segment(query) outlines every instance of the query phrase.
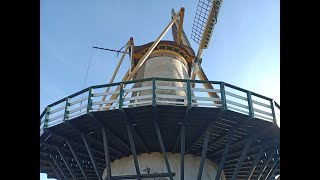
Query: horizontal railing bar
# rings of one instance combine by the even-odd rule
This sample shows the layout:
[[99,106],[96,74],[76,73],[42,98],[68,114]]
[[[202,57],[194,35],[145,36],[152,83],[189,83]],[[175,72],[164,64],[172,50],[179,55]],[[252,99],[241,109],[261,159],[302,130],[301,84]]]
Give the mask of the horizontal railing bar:
[[55,120],[64,116],[64,114],[65,113],[61,114],[52,118],[50,118],[48,122],[54,121]]
[[79,107],[69,111],[69,115],[73,113],[82,109],[87,108],[87,104],[86,104],[84,105],[83,105]]
[[262,106],[267,108],[271,108],[271,106],[257,101],[253,100],[252,99],[252,103]]
[[104,109],[108,109],[112,107],[115,107],[115,105],[110,105],[110,106],[96,107],[92,107],[92,110],[99,110]]
[[75,117],[79,115],[79,116],[86,113],[86,111],[84,111],[74,114],[72,114],[68,116],[68,119]]
[[152,94],[150,95],[137,96],[131,97],[127,97],[123,99],[123,101],[138,100],[143,99],[152,98]]
[[132,92],[146,90],[152,89],[152,86],[145,86],[141,87],[128,89],[124,89],[124,93],[128,92]]
[[259,97],[266,100],[271,101],[272,99],[259,94],[252,92],[250,93],[253,95]]
[[69,96],[65,97],[58,101],[47,106],[52,107],[60,103],[65,101],[66,99],[66,98],[70,97],[68,98],[72,98],[85,92],[89,90],[89,88],[85,88],[87,89],[84,89]]
[[96,97],[109,95],[118,94],[121,92],[119,91],[109,91],[109,92],[95,93],[91,96]]
[[246,101],[249,100],[247,98],[233,93],[226,91],[225,90],[225,94],[239,99]]
[[156,98],[161,98],[176,99],[185,99],[186,101],[187,97],[185,96],[170,95],[158,94],[157,93]]
[[249,92],[249,91],[239,87],[232,85],[228,83],[225,83],[225,86],[238,90],[246,93]]
[[61,107],[54,110],[52,110],[51,109],[50,114],[53,114],[57,112],[65,109],[65,105],[63,106],[61,106]]
[[226,102],[235,106],[241,107],[247,110],[248,110],[248,106],[235,102],[230,100],[226,100]]
[[156,89],[169,90],[176,90],[185,91],[188,89],[186,87],[182,87],[168,86],[162,86],[156,85]]
[[246,111],[235,107],[229,106],[226,108],[231,109],[237,111],[244,112],[242,113],[248,114],[250,113]]
[[70,103],[70,107],[71,106],[80,102],[84,101],[88,99],[88,96],[81,98],[77,100]]
[[204,105],[213,106],[217,106],[222,107],[222,104],[206,103],[192,103],[192,105]]
[[273,122],[273,119],[267,117],[257,114],[256,114],[253,116],[258,117],[269,120]]
[[152,103],[152,100],[148,101],[144,101],[132,103],[122,105],[124,106],[129,106],[134,105],[145,104]]
[[197,100],[210,101],[221,101],[221,98],[217,98],[205,97],[198,97],[194,96],[190,98],[193,100]]
[[201,92],[211,92],[220,93],[220,89],[211,89],[197,88],[191,88],[192,91]]
[[94,102],[91,104],[94,105],[107,104],[114,103],[119,101],[119,99],[115,99],[111,100],[106,100],[102,101]]
[[253,107],[254,112],[257,112],[268,116],[272,116],[272,113],[269,113],[265,111],[254,108]]
[[172,104],[176,104],[187,105],[187,102],[183,102],[173,101],[163,101],[159,100],[159,101],[156,102],[159,103],[163,103]]

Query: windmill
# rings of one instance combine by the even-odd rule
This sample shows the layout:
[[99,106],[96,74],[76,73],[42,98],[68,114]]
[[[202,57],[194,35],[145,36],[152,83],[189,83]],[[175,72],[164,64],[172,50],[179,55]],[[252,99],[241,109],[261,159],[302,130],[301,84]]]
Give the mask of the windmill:
[[[281,108],[272,99],[224,82],[216,81],[209,81],[201,66],[203,50],[208,48],[213,31],[218,18],[222,0],[199,0],[193,25],[191,38],[200,45],[195,53],[183,29],[184,13],[184,7],[177,12],[171,10],[171,20],[155,41],[135,47],[132,36],[128,41],[109,84],[92,86],[49,105],[40,117],[40,167],[52,177],[60,179],[132,179],[145,180],[153,178],[176,180],[200,180],[271,179],[280,174],[280,164],[279,129],[276,123],[276,110]],[[120,82],[113,82],[126,55],[129,54],[131,65]],[[172,27],[173,41],[161,40]],[[207,94],[200,97],[200,93]],[[105,50],[110,49],[94,47]],[[202,84],[203,88],[196,86]],[[200,80],[195,80],[197,75]]]

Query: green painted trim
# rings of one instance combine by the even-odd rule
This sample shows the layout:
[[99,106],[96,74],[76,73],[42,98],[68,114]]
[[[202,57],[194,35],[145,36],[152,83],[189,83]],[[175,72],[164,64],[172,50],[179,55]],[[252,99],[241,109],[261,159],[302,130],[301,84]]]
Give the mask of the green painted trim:
[[190,80],[187,80],[187,104],[188,108],[191,108],[192,107],[191,96],[191,85]]
[[273,100],[270,100],[271,110],[272,110],[273,122],[276,123],[277,123],[275,112],[273,102]]
[[51,107],[49,105],[46,109],[46,113],[45,117],[44,128],[47,128],[48,126],[48,124],[50,112]]
[[71,99],[72,98],[68,97],[66,99],[65,109],[63,121],[64,123],[68,118],[69,111],[70,107],[70,103]]
[[87,113],[91,112],[89,111],[92,110],[92,103],[93,89],[91,86],[88,91],[89,92],[88,96],[87,109]]
[[121,82],[120,86],[119,99],[119,110],[122,110],[123,102],[123,96],[124,92],[123,88],[123,84]]
[[247,93],[248,104],[249,110],[249,114],[251,118],[254,118],[254,113],[252,99],[251,93],[249,90]]
[[152,95],[153,93],[152,98],[152,105],[155,106],[156,106],[156,81],[154,77],[152,80]]
[[225,93],[225,84],[223,81],[221,84],[220,82],[220,86],[221,98],[222,108],[223,110],[227,110],[226,96]]

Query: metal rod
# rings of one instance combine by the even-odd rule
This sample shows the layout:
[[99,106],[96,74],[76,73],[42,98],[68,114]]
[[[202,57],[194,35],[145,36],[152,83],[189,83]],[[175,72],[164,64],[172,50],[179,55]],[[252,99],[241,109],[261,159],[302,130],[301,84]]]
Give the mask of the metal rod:
[[186,111],[185,117],[184,118],[181,124],[181,149],[180,158],[181,156],[180,163],[180,168],[181,166],[180,175],[180,180],[184,180],[184,164],[185,148],[185,123],[188,121],[190,114],[192,108],[190,108],[188,107]]
[[67,144],[68,144],[69,148],[71,151],[76,161],[76,162],[80,169],[83,176],[86,180],[88,180],[88,178],[86,172],[85,172],[81,162],[80,163],[80,159],[74,150],[74,148],[72,144],[71,144],[69,140],[66,140]]
[[206,155],[208,147],[209,140],[210,134],[210,130],[212,129],[208,129],[206,132],[205,136],[205,140],[202,151],[202,155],[201,157],[199,169],[198,173],[197,180],[201,180],[202,172],[203,172],[203,168],[205,163]]
[[276,158],[268,171],[267,172],[269,173],[266,174],[264,179],[266,180],[271,173],[274,168],[275,168],[279,161],[279,158]]
[[238,173],[242,165],[244,159],[253,140],[252,138],[251,138],[247,140],[247,143],[246,143],[241,155],[239,160],[236,166],[236,168],[233,174],[232,179],[232,180],[236,180]]
[[122,111],[123,113],[123,118],[125,122],[126,126],[129,139],[132,153],[135,167],[138,179],[139,180],[141,180],[141,175],[138,162],[136,150],[133,136],[131,127],[130,127],[127,117],[127,116],[123,109]]
[[50,154],[50,157],[54,162],[57,166],[65,180],[69,180],[68,179],[64,172],[63,173],[63,168],[61,166],[55,159],[56,158],[53,158]]
[[85,145],[90,158],[95,171],[96,175],[98,179],[98,180],[102,180],[101,176],[99,172],[95,158],[94,158],[92,153],[91,148],[86,139],[84,134],[82,132],[81,135],[83,141]]
[[105,50],[109,51],[118,52],[124,53],[124,51],[114,50],[115,49],[104,48],[93,46],[93,48],[98,49]]
[[111,180],[111,174],[112,176],[111,172],[110,157],[108,145],[108,140],[106,131],[105,127],[102,127],[103,142],[104,146],[105,155],[105,159],[107,171],[107,180]]
[[258,154],[256,155],[254,163],[253,162],[252,166],[249,171],[245,179],[248,180],[250,180],[255,169],[262,156],[264,152],[264,148],[262,147],[261,147]]
[[206,131],[211,130],[211,129],[215,124],[219,118],[220,118],[224,111],[222,109],[218,114],[216,118],[211,121],[210,121],[204,126],[205,130],[201,132],[204,132],[196,138],[192,140],[192,144],[188,147],[186,152],[188,153],[197,141],[198,142],[201,138],[201,137],[205,136]]
[[173,180],[173,178],[170,166],[166,152],[166,151],[163,141],[161,134],[159,125],[158,116],[157,108],[156,105],[153,109],[153,112],[154,116],[153,121],[156,132],[160,145],[161,149],[164,159],[167,169],[167,170],[169,174],[170,180]]
[[117,131],[115,131],[109,127],[105,126],[100,119],[96,118],[95,114],[93,113],[92,112],[92,116],[96,122],[98,122],[100,126],[103,126],[108,133],[108,134],[112,135],[114,139],[118,142],[120,142],[122,146],[123,146],[129,151],[131,150],[129,146],[128,146],[126,141],[122,140],[124,139],[119,137],[121,137],[120,135],[115,132]]
[[277,169],[280,164],[280,159],[274,168],[273,166],[273,168],[271,172],[270,171],[266,179],[264,180],[270,180],[273,175]]
[[56,149],[61,157],[66,166],[70,173],[73,179],[75,180],[79,179],[75,176],[75,174],[73,170],[70,166],[69,163],[65,157],[64,153],[57,147],[56,148]]
[[277,150],[273,150],[273,152],[271,154],[270,153],[268,158],[267,161],[265,161],[262,167],[261,167],[259,172],[255,179],[256,180],[260,180],[261,176],[262,178],[263,173],[267,167],[267,166],[271,160],[276,151]]
[[[124,58],[130,46],[131,38],[130,39],[126,44],[126,47],[123,54],[122,55],[119,62],[118,63],[116,68],[109,83],[110,84],[113,82],[118,71],[120,66],[121,65]],[[106,96],[103,96],[102,100],[103,102],[106,98]],[[106,90],[107,93],[110,89],[110,88],[109,86]],[[101,104],[99,107],[100,107],[103,105]]]
[[228,134],[228,139],[223,155],[221,161],[220,161],[217,173],[215,180],[219,180],[223,169],[227,154],[229,150],[232,140],[232,138],[235,130],[234,128],[230,130]]
[[57,171],[54,166],[50,161],[48,161],[53,170],[56,175],[58,179],[62,179]]

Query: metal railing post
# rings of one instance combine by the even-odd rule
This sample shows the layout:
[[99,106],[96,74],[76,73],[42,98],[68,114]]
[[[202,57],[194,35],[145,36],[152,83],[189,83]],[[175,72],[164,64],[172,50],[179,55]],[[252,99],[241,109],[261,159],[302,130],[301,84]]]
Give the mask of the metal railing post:
[[123,96],[124,92],[123,88],[123,84],[121,82],[120,86],[119,101],[119,110],[122,110],[123,102]]
[[252,96],[250,91],[248,91],[247,94],[248,104],[249,112],[249,116],[252,118],[254,118],[254,112],[252,100]]
[[69,112],[70,104],[70,102],[71,98],[67,97],[66,99],[65,110],[64,114],[63,121],[64,122],[67,120]]
[[152,80],[152,105],[155,106],[156,106],[156,82],[154,81],[156,81],[154,77]]
[[192,103],[191,100],[192,102],[191,93],[191,88],[190,79],[188,79],[187,82],[187,104],[188,108],[191,108],[192,107]]
[[225,93],[225,84],[223,81],[221,84],[220,82],[220,86],[221,98],[222,108],[223,110],[227,110],[226,96]]
[[277,123],[276,118],[274,107],[273,102],[275,101],[271,100],[270,99],[270,103],[272,112],[273,122],[276,123]]
[[89,113],[92,109],[92,103],[93,89],[91,86],[88,91],[89,91],[88,97],[87,108],[87,113]]
[[44,128],[47,128],[48,126],[49,118],[50,114],[50,110],[51,108],[49,105],[46,109],[46,113],[45,117]]

